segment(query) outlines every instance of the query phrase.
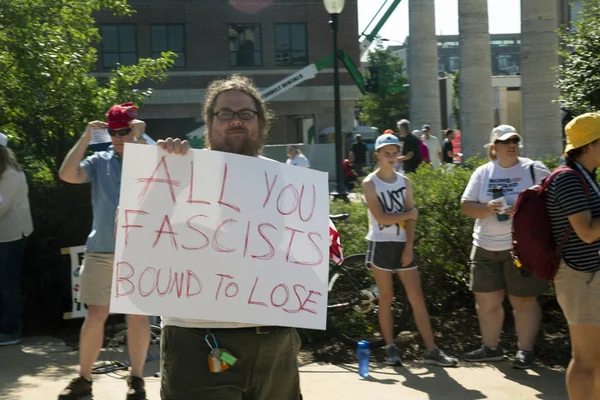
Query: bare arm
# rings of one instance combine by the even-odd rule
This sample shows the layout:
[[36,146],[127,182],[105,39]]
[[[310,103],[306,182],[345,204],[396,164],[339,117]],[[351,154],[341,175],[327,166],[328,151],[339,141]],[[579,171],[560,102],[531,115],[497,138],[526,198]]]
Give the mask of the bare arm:
[[575,232],[580,239],[586,243],[590,244],[594,242],[600,238],[600,218],[592,218],[591,211],[586,211],[575,214],[568,216],[569,221]]
[[451,158],[459,157],[459,155],[455,153],[451,150],[448,150],[447,152],[447,156]]
[[414,154],[414,152],[410,151],[408,151],[405,155],[401,156],[398,157],[398,161],[401,162],[409,160],[413,158]]
[[352,163],[354,162],[355,156],[353,151],[350,151],[349,154],[349,162]]
[[468,216],[472,218],[484,218],[502,211],[502,204],[493,200],[485,204],[473,201],[467,200],[461,200],[461,210]]
[[77,184],[85,182],[87,179],[87,172],[79,165],[83,158],[88,147],[91,137],[91,128],[97,128],[102,129],[106,127],[106,123],[99,121],[93,121],[88,124],[84,133],[67,155],[64,160],[59,170],[59,178],[64,181],[70,183]]
[[407,205],[407,211],[403,213],[385,213],[377,197],[374,184],[370,179],[365,179],[362,184],[364,195],[369,209],[378,223],[384,225],[393,225],[404,221],[415,220],[418,216],[418,211],[413,208],[409,209]]
[[[412,248],[414,243],[414,235],[416,222],[416,218],[412,219],[406,221],[405,225],[406,235],[406,248]],[[410,180],[405,177],[406,191],[406,199],[405,208],[409,210],[414,210],[414,199],[413,195],[412,184]]]
[[441,163],[443,163],[443,156],[441,151],[438,151],[438,156]]

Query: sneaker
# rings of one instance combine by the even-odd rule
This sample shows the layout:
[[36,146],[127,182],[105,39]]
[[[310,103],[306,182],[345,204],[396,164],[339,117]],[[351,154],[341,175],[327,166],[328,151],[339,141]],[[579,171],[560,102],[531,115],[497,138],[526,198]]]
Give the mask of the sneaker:
[[443,351],[436,347],[436,348],[431,351],[424,354],[424,363],[428,365],[434,365],[444,367],[450,367],[458,365],[458,360],[454,358],[447,356]]
[[0,346],[4,346],[11,345],[19,344],[21,342],[20,337],[16,335],[12,335],[4,333],[0,333]]
[[92,382],[87,380],[80,375],[72,380],[69,384],[58,396],[58,400],[74,400],[79,399],[92,393]]
[[473,362],[494,361],[501,361],[505,359],[505,356],[502,348],[499,345],[496,349],[492,349],[488,346],[482,345],[479,349],[469,352],[464,355],[465,360]]
[[532,351],[519,350],[516,354],[515,359],[513,363],[513,367],[519,369],[526,369],[531,368],[535,364],[536,356]]
[[145,383],[143,379],[139,377],[134,376],[130,376],[127,380],[128,390],[126,400],[147,400],[146,396],[145,387]]
[[385,349],[385,356],[384,360],[386,364],[396,366],[402,366],[402,363],[399,351],[395,345],[388,345]]

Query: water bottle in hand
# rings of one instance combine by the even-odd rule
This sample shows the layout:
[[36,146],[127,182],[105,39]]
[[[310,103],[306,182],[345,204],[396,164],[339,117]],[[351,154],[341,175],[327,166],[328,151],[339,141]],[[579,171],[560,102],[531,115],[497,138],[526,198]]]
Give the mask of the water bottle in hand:
[[[496,186],[492,188],[492,195],[493,199],[499,202],[503,202],[503,207],[506,208],[507,206],[506,201],[503,194],[503,190],[502,186]],[[509,216],[503,212],[501,213],[496,214],[497,220],[501,222],[503,221],[507,221],[509,218]]]
[[364,378],[369,376],[369,367],[370,353],[369,342],[363,340],[358,342],[357,351],[357,356],[359,368],[359,375]]

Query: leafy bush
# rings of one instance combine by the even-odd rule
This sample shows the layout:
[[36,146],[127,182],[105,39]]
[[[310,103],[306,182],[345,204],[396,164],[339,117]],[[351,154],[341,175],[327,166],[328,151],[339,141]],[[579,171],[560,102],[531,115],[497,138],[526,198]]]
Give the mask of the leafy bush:
[[415,254],[422,273],[423,289],[431,311],[435,312],[450,306],[458,306],[457,301],[472,301],[468,290],[469,272],[469,258],[472,240],[473,220],[460,211],[460,199],[472,173],[472,168],[482,161],[474,159],[468,161],[469,168],[436,169],[426,166],[420,168],[410,176],[413,183],[415,204],[419,211],[419,218],[416,225],[415,240]]
[[[472,235],[474,220],[463,213],[460,208],[460,199],[474,169],[488,161],[480,158],[469,158],[463,167],[458,166],[451,169],[433,169],[429,166],[423,166],[409,176],[413,184],[415,204],[419,211],[419,218],[416,225],[415,240],[415,253],[417,264],[421,267],[423,288],[428,305],[432,313],[439,313],[451,308],[472,304],[473,298],[468,288],[469,276],[469,258],[472,245]],[[367,204],[358,202],[344,203],[339,201],[330,203],[331,214],[348,213],[352,216],[346,221],[337,223],[345,256],[366,252],[365,237],[368,229]],[[551,170],[558,166],[558,157],[547,157],[541,161]],[[359,197],[361,192],[359,187],[356,192]]]

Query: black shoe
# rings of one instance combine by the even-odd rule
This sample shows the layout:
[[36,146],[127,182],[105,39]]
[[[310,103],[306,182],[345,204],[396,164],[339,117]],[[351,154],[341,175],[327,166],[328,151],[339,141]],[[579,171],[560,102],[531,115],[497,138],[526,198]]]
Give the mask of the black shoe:
[[146,396],[144,379],[134,376],[130,376],[127,380],[128,390],[126,400],[147,400]]
[[80,376],[72,379],[68,386],[58,395],[58,400],[76,400],[89,395],[92,393],[92,382],[87,380]]
[[487,346],[483,345],[480,348],[468,353],[464,354],[464,360],[473,362],[496,361],[501,361],[505,359],[504,350],[499,346],[495,350]]
[[15,345],[20,343],[21,341],[19,336],[17,335],[12,335],[0,332],[0,346]]
[[518,350],[513,363],[513,367],[519,369],[528,369],[532,367],[535,363],[536,358],[535,354],[531,351]]

